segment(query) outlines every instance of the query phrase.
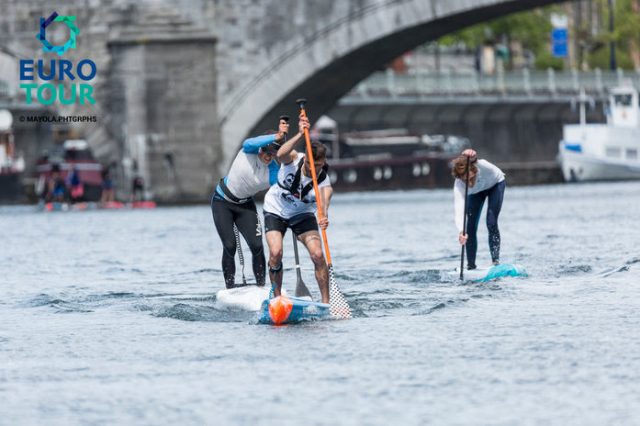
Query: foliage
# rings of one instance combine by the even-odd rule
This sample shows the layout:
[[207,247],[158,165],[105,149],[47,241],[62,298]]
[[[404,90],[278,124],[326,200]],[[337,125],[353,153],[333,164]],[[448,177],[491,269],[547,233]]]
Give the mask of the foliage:
[[558,71],[563,70],[565,63],[563,59],[555,57],[547,50],[542,50],[536,57],[535,64],[535,68],[540,69],[546,69],[551,68]]
[[[473,26],[440,38],[437,43],[447,46],[464,46],[471,51],[485,44],[508,45],[513,41],[519,41],[523,48],[532,52],[536,56],[535,64],[536,68],[547,68],[562,69],[565,61],[552,57],[550,50],[550,33],[552,28],[550,18],[552,13],[566,13],[566,7],[555,5],[517,13]],[[618,67],[626,69],[635,68],[631,57],[634,53],[640,58],[640,0],[613,0],[615,28],[613,32],[608,31],[609,9],[609,0],[592,0],[596,13],[600,15],[597,20],[600,26],[597,30],[596,34],[592,34],[592,23],[586,23],[579,27],[570,28],[570,39],[577,40],[583,51],[587,64],[592,68],[598,67],[604,69],[609,69],[609,41],[616,43],[616,57]]]

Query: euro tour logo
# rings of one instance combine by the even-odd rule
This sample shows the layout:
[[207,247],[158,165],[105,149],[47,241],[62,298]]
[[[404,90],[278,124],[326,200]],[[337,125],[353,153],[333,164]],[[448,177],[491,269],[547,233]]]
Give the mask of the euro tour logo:
[[[76,64],[69,60],[63,59],[38,59],[37,62],[31,59],[23,59],[19,61],[21,82],[32,82],[30,83],[21,83],[20,88],[25,90],[27,104],[32,104],[35,95],[37,102],[43,105],[51,105],[57,101],[64,105],[78,104],[82,105],[95,103],[93,96],[93,88],[89,83],[96,75],[97,69],[95,63],[89,59],[82,59]],[[69,50],[76,48],[76,40],[81,32],[75,24],[76,16],[62,16],[54,11],[48,18],[40,17],[40,29],[36,37],[43,44],[43,53],[55,53],[61,57]],[[69,38],[63,45],[54,45],[47,38],[46,29],[54,23],[61,23],[67,26],[69,31]],[[40,84],[34,82],[36,75],[42,81],[47,82]],[[67,88],[62,82],[68,79],[71,83]],[[61,82],[55,85],[53,81]]]

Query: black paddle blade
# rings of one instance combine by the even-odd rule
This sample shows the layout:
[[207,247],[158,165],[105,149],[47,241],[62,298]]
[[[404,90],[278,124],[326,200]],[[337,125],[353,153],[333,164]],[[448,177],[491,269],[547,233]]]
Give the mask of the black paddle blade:
[[295,296],[300,298],[305,297],[312,299],[312,297],[309,290],[305,284],[299,276],[298,278],[295,290]]
[[302,109],[304,108],[307,101],[305,98],[300,98],[296,100],[296,104]]

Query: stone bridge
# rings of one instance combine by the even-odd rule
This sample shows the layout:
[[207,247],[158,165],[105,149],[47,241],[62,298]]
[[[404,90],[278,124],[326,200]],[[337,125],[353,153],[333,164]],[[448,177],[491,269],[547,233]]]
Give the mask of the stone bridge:
[[[102,162],[119,164],[123,192],[127,193],[134,163],[138,165],[157,198],[167,200],[201,200],[209,194],[217,178],[224,174],[244,138],[274,127],[279,114],[296,115],[295,98],[308,98],[308,112],[312,121],[326,112],[358,83],[402,54],[426,42],[468,26],[515,12],[555,3],[560,0],[164,0],[106,0],[99,2],[80,0],[59,0],[54,7],[61,14],[76,15],[81,29],[77,51],[68,52],[71,60],[88,56],[98,63],[95,109],[67,111],[61,106],[61,113],[93,113],[99,117],[99,123],[75,127],[76,134],[87,139]],[[48,0],[8,0],[0,21],[0,50],[24,58],[42,58],[41,48],[35,38],[39,17],[50,15],[53,6]],[[46,144],[41,137],[25,138],[21,138],[28,162],[34,162],[38,151]],[[16,128],[16,136],[28,133],[31,129]]]
[[556,2],[557,0],[340,0],[315,1],[272,0],[252,3],[248,8],[240,2],[228,1],[221,8],[218,21],[225,29],[221,31],[218,44],[219,94],[219,114],[225,166],[232,158],[242,139],[249,134],[274,127],[278,116],[283,113],[294,115],[296,111],[295,99],[303,96],[307,98],[309,115],[313,119],[325,112],[361,80],[402,54],[426,42],[467,26],[515,12]]

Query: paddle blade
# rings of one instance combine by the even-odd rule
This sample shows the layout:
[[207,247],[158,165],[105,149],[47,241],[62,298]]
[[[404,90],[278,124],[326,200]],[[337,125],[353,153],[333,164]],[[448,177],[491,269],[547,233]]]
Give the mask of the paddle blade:
[[303,281],[301,277],[298,277],[295,290],[295,296],[300,298],[307,297],[312,301],[312,297],[309,290]]
[[333,317],[337,319],[348,319],[352,318],[351,310],[335,279],[332,265],[329,265],[329,281],[330,303],[330,312]]

